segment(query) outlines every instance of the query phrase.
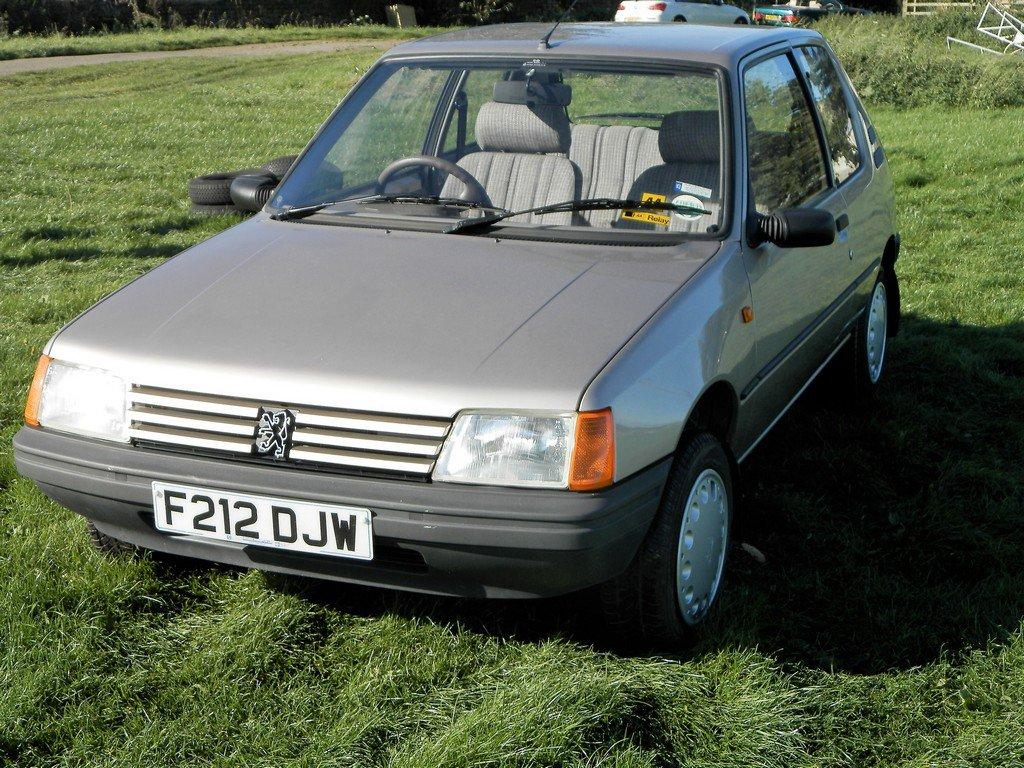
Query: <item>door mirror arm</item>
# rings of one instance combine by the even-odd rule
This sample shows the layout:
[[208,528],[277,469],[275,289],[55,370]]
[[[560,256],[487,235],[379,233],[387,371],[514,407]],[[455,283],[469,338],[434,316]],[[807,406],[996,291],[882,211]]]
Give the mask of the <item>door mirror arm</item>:
[[770,215],[754,213],[748,218],[747,237],[750,247],[755,248],[769,241],[780,248],[818,247],[830,245],[835,242],[837,234],[836,220],[830,212],[816,208],[799,207],[780,210]]

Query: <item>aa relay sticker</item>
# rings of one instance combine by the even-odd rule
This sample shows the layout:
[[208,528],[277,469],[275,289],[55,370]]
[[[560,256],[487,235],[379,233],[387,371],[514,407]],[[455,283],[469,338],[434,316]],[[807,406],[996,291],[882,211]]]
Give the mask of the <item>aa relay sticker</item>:
[[[670,223],[670,217],[666,214],[659,211],[648,211],[627,209],[622,212],[621,218],[623,219],[642,222],[662,226],[668,226]],[[641,202],[667,202],[666,196],[658,194],[646,192],[642,194]]]

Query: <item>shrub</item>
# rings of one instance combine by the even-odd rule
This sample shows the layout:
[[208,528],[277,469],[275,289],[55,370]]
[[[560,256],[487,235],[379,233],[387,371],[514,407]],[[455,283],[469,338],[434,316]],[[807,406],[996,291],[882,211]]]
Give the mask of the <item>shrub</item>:
[[0,18],[5,20],[6,32],[16,34],[58,31],[76,34],[108,30],[129,30],[135,28],[139,10],[134,0],[0,0]]
[[863,98],[871,102],[905,108],[928,105],[993,107],[1024,105],[1024,62],[1013,56],[998,57],[966,49],[946,49],[946,35],[977,41],[974,29],[978,15],[952,12],[925,17],[900,18],[883,15],[826,19],[816,28],[827,37]]

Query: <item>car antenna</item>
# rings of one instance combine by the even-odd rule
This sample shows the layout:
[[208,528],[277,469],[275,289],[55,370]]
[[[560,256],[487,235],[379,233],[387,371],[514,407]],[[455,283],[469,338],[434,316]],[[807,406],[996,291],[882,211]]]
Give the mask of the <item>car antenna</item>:
[[569,16],[579,1],[580,0],[572,0],[569,6],[544,36],[541,41],[538,47],[539,50],[546,50],[551,48],[550,39],[560,24],[562,24]]

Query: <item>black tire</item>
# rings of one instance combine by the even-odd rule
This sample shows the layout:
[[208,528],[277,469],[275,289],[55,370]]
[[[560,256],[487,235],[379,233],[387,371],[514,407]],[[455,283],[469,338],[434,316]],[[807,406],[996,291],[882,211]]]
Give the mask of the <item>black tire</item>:
[[276,158],[265,163],[261,168],[261,170],[271,175],[276,177],[278,181],[284,176],[291,167],[298,155],[290,155]]
[[90,540],[94,548],[106,556],[112,557],[129,556],[137,556],[143,551],[136,546],[112,537],[102,532],[91,522],[87,522],[87,528]]
[[745,17],[738,17],[734,22],[734,24],[741,25],[745,25],[750,23],[748,19]]
[[191,214],[200,217],[216,217],[228,215],[232,215],[236,216],[242,213],[233,204],[219,205],[211,205],[191,204],[189,210]]
[[196,177],[188,181],[188,197],[191,202],[200,205],[223,205],[231,203],[230,192],[230,183],[239,176],[255,173],[261,173],[262,169],[250,168],[226,172],[210,174]]
[[708,470],[716,472],[723,481],[727,510],[725,529],[723,570],[727,564],[729,537],[735,505],[732,466],[727,453],[718,439],[708,433],[696,433],[684,437],[669,475],[657,515],[633,562],[625,573],[598,588],[598,593],[607,626],[618,638],[657,648],[677,647],[693,638],[698,627],[714,609],[721,591],[721,578],[710,600],[710,606],[697,621],[687,622],[683,617],[677,591],[678,555],[686,504],[697,480]]
[[240,176],[233,180],[230,187],[230,196],[235,207],[242,211],[255,212],[261,210],[271,197],[278,185],[280,179],[267,173],[257,175],[250,175]]
[[673,22],[678,23],[685,23],[686,21],[685,17],[681,16],[676,16],[673,20]]

